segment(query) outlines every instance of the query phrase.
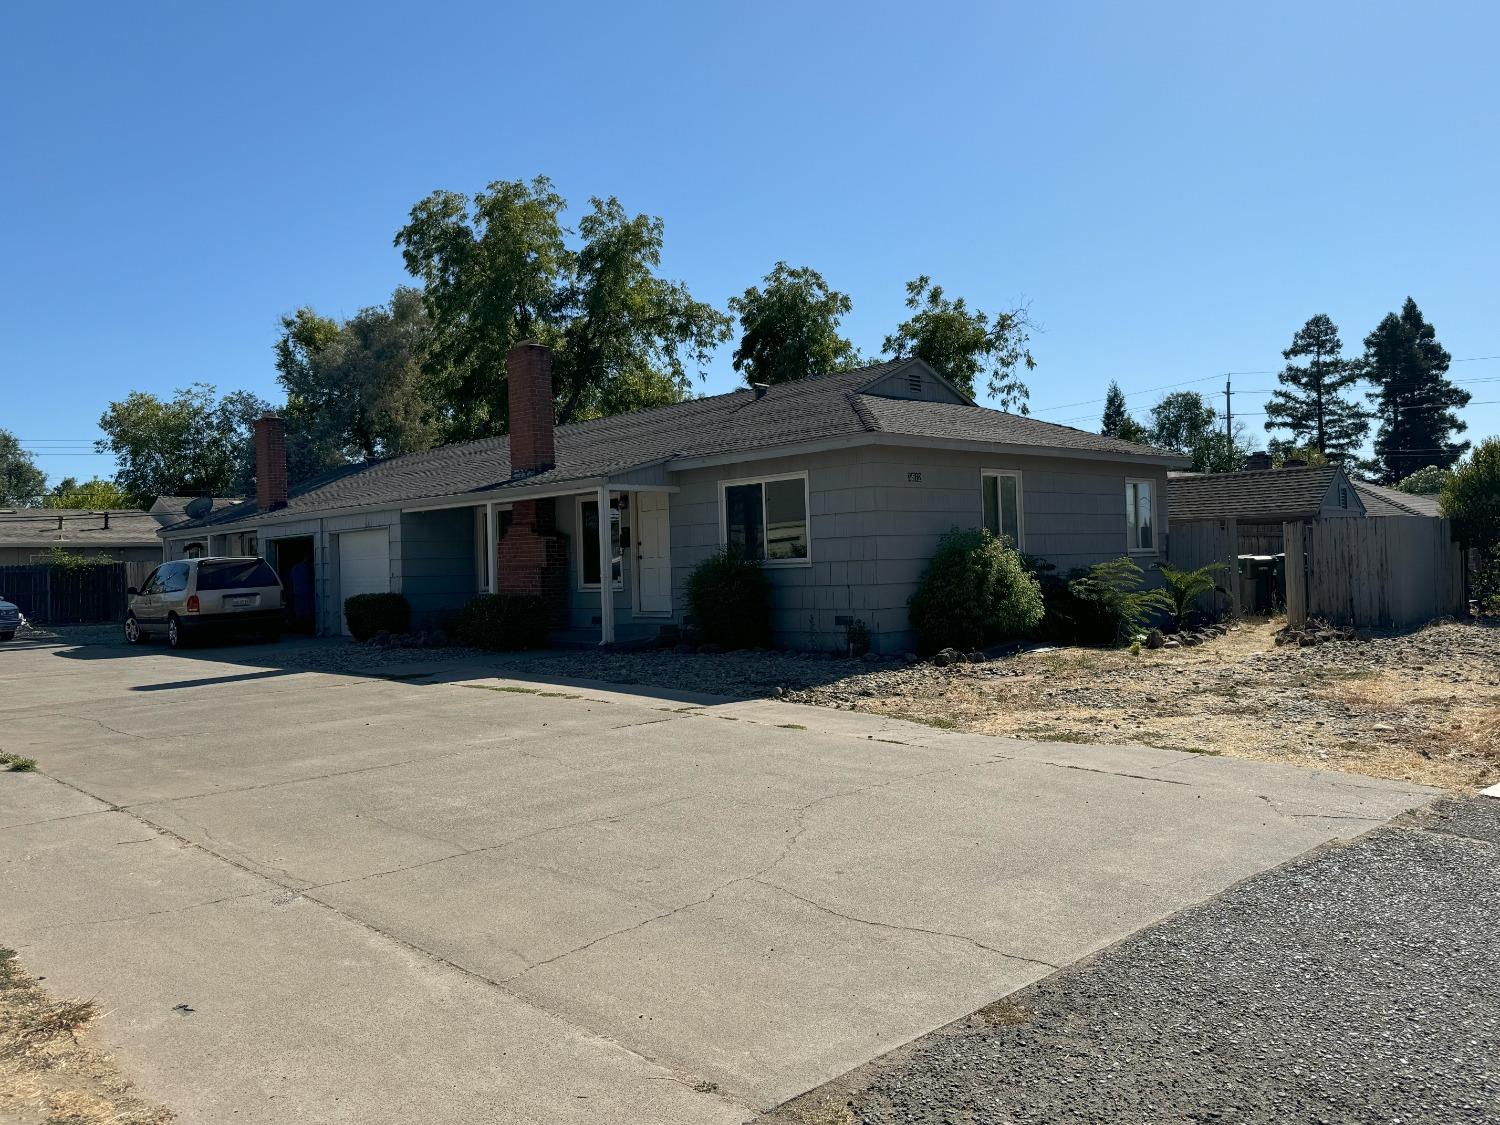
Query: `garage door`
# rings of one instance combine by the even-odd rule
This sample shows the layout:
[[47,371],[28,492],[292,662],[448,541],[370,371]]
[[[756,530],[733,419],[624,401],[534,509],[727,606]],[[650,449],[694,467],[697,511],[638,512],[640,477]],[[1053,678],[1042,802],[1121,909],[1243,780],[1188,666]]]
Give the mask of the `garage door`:
[[[339,535],[340,607],[348,597],[365,593],[385,593],[390,591],[390,573],[388,529],[379,529],[343,533]],[[347,621],[342,621],[342,633],[349,633]]]

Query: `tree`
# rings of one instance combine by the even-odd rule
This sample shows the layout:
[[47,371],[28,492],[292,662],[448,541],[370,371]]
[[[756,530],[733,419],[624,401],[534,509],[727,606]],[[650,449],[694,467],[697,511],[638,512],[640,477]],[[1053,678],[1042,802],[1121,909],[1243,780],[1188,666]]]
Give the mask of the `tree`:
[[1369,414],[1356,402],[1340,394],[1360,379],[1359,365],[1344,358],[1337,327],[1326,314],[1315,314],[1295,333],[1290,346],[1282,354],[1287,361],[1306,357],[1306,364],[1288,363],[1278,376],[1282,387],[1274,391],[1266,407],[1266,430],[1289,429],[1293,440],[1276,444],[1288,447],[1306,446],[1318,451],[1326,460],[1340,465],[1354,458],[1369,430]]
[[514,344],[530,338],[554,348],[553,373],[559,390],[559,421],[566,422],[606,408],[628,408],[681,397],[690,385],[687,363],[697,363],[700,375],[714,346],[728,338],[728,318],[691,297],[684,286],[657,277],[663,234],[662,220],[642,215],[629,219],[616,199],[596,199],[580,226],[581,248],[570,247],[561,218],[567,204],[544,176],[530,181],[497,181],[472,197],[439,190],[418,203],[395,238],[410,273],[421,279],[430,332],[424,363],[447,438],[467,438],[503,433],[509,420],[504,356]]
[[123,400],[111,403],[98,422],[106,436],[95,443],[97,451],[113,454],[119,463],[114,482],[133,506],[148,507],[159,495],[249,495],[254,490],[254,457],[250,426],[270,405],[249,392],[237,391],[218,399],[214,385],[200,382],[177,391],[172,399],[163,400],[147,392],[133,392]]
[[1451,474],[1450,470],[1434,465],[1428,465],[1407,476],[1396,483],[1395,488],[1406,493],[1416,495],[1435,495],[1441,493]]
[[1289,462],[1298,461],[1311,466],[1321,466],[1330,464],[1329,457],[1312,445],[1296,445],[1290,442],[1273,440],[1270,444],[1273,465],[1278,468],[1284,468]]
[[970,310],[963,298],[949,299],[941,288],[924,275],[906,283],[906,306],[914,313],[884,340],[883,349],[897,358],[916,356],[973,397],[982,375],[986,392],[998,400],[998,408],[1028,415],[1029,390],[1017,375],[1018,368],[1035,369],[1036,363],[1028,347],[1031,322],[1024,306],[995,314],[993,318],[979,309]]
[[1227,569],[1224,563],[1213,563],[1197,569],[1184,570],[1162,563],[1155,566],[1165,581],[1165,592],[1171,603],[1175,628],[1179,631],[1185,628],[1189,615],[1196,612],[1195,604],[1203,595],[1212,593],[1216,588],[1215,573]]
[[1435,330],[1425,319],[1415,302],[1408,296],[1399,314],[1389,313],[1366,339],[1361,375],[1376,387],[1369,395],[1380,423],[1375,442],[1375,457],[1386,483],[1393,483],[1426,466],[1452,467],[1471,444],[1451,440],[1467,428],[1454,411],[1468,404],[1472,396],[1445,378],[1452,357],[1436,340]]
[[1243,440],[1243,425],[1236,424],[1233,436],[1226,436],[1222,431],[1218,413],[1199,392],[1178,391],[1167,395],[1151,409],[1152,423],[1149,430],[1150,444],[1181,453],[1192,458],[1192,472],[1233,472],[1242,468],[1249,451]]
[[44,473],[36,464],[33,455],[22,447],[17,439],[8,431],[0,430],[0,504],[11,507],[32,507],[37,506],[46,490],[46,478]]
[[408,287],[397,288],[388,304],[364,309],[342,324],[305,307],[282,319],[283,332],[275,347],[278,378],[288,397],[286,412],[293,481],[330,466],[429,449],[439,437],[421,363],[426,348],[427,322],[421,291]]
[[1479,444],[1468,460],[1455,468],[1443,484],[1440,502],[1443,516],[1452,521],[1454,535],[1460,542],[1480,552],[1481,564],[1473,584],[1476,595],[1489,612],[1500,612],[1500,437],[1490,437]]
[[43,507],[53,509],[111,510],[129,508],[130,502],[121,490],[112,482],[95,477],[81,484],[75,477],[67,477],[54,486],[43,499]]
[[743,373],[748,383],[780,384],[860,365],[859,351],[837,331],[840,319],[852,310],[852,302],[846,294],[830,289],[820,274],[808,267],[792,268],[780,260],[763,279],[763,288],[752,286],[729,300],[730,311],[737,316],[743,333],[733,356],[733,369]]
[[1151,436],[1149,430],[1127,412],[1124,395],[1117,382],[1111,381],[1107,394],[1101,424],[1101,434],[1121,440],[1139,443],[1149,442]]

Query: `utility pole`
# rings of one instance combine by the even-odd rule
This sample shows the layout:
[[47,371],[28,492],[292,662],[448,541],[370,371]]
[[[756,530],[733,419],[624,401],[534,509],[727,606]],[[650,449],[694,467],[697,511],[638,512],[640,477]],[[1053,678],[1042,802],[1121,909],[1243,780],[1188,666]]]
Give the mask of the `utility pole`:
[[1229,385],[1229,378],[1234,372],[1227,370],[1224,374],[1224,456],[1228,457],[1234,448],[1234,407],[1231,401],[1234,394]]

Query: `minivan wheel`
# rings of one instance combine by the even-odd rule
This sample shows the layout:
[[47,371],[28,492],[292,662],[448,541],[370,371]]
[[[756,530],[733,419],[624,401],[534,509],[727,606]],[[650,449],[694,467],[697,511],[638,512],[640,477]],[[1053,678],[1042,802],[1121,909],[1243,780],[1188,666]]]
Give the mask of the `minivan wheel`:
[[134,615],[130,613],[124,623],[124,636],[127,644],[138,645],[142,643],[143,637],[138,621]]
[[170,647],[174,649],[181,649],[187,647],[188,640],[185,631],[181,626],[176,615],[172,615],[168,618],[167,640]]

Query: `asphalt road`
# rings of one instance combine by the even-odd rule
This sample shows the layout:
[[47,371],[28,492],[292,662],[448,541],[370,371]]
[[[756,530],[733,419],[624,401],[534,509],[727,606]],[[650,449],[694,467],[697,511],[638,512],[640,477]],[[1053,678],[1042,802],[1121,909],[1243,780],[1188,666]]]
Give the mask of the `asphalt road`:
[[1345,844],[1335,844],[1259,876],[1011,997],[1008,1002],[934,1033],[788,1106],[769,1122],[843,1121],[869,1125],[988,1125],[1117,1122],[1471,1122],[1500,1120],[1500,799],[1440,803]]

